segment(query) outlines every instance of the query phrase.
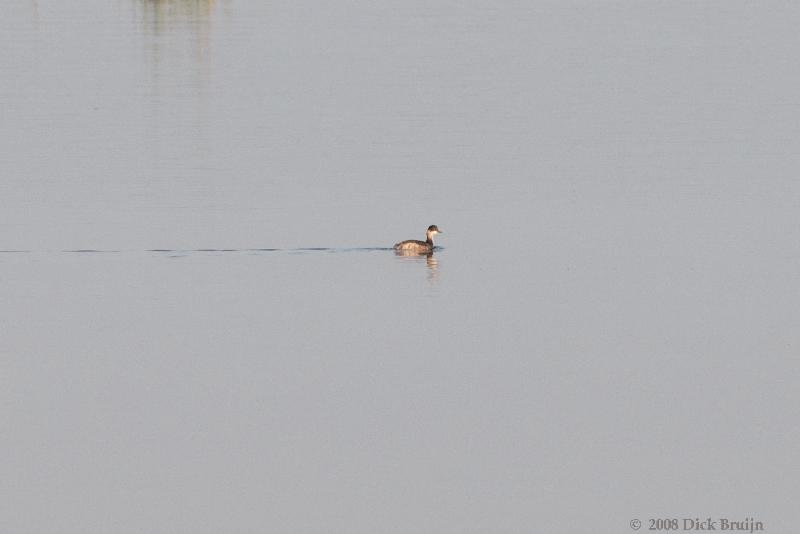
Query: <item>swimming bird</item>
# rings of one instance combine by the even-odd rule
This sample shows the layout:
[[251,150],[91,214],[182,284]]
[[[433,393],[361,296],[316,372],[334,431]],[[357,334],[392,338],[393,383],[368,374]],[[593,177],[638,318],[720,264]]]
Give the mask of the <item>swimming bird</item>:
[[395,244],[393,248],[397,251],[403,251],[422,254],[433,252],[434,247],[433,236],[442,233],[436,225],[432,225],[427,228],[426,241],[412,240],[407,240]]

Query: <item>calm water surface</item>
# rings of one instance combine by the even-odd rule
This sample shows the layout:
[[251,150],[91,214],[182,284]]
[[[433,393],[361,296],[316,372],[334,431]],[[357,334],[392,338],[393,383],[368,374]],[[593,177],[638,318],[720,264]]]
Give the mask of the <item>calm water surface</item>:
[[[800,100],[797,93],[800,9],[790,3],[482,2],[306,2],[118,0],[71,3],[34,0],[7,6],[0,24],[0,373],[0,531],[13,533],[174,532],[628,532],[631,518],[754,517],[775,534],[798,524],[800,289]],[[421,239],[430,223],[444,230],[433,257],[397,257],[388,248],[400,239]]]

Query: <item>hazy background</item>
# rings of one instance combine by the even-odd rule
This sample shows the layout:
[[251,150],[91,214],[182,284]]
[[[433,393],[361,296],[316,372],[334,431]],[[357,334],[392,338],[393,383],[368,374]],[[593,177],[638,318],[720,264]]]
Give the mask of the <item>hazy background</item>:
[[[31,0],[7,3],[0,21],[0,497],[0,531],[17,533],[416,532],[630,532],[630,519],[710,516],[761,520],[770,533],[791,532],[799,522],[800,422],[800,180],[800,7],[790,2],[268,2],[257,0],[99,0],[79,3]],[[383,248],[423,233],[434,222],[444,231],[433,258],[399,258]]]

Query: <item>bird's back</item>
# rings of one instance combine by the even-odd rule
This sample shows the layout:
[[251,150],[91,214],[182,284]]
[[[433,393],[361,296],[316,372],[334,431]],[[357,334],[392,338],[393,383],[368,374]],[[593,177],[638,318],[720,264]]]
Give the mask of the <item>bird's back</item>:
[[407,240],[398,243],[394,245],[394,250],[412,250],[423,251],[432,250],[432,245],[424,241],[414,240]]

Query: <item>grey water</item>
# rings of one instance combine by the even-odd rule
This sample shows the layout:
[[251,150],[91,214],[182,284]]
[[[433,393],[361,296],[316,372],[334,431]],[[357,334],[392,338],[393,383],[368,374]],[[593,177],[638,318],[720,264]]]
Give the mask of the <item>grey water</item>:
[[[24,0],[6,3],[0,22],[0,475],[0,531],[18,533],[629,532],[631,521],[658,518],[754,518],[771,533],[790,532],[799,524],[800,432],[800,96],[800,7],[790,2],[601,2],[138,0],[71,2]],[[430,223],[442,228],[433,256],[395,257],[392,243],[421,238]]]

